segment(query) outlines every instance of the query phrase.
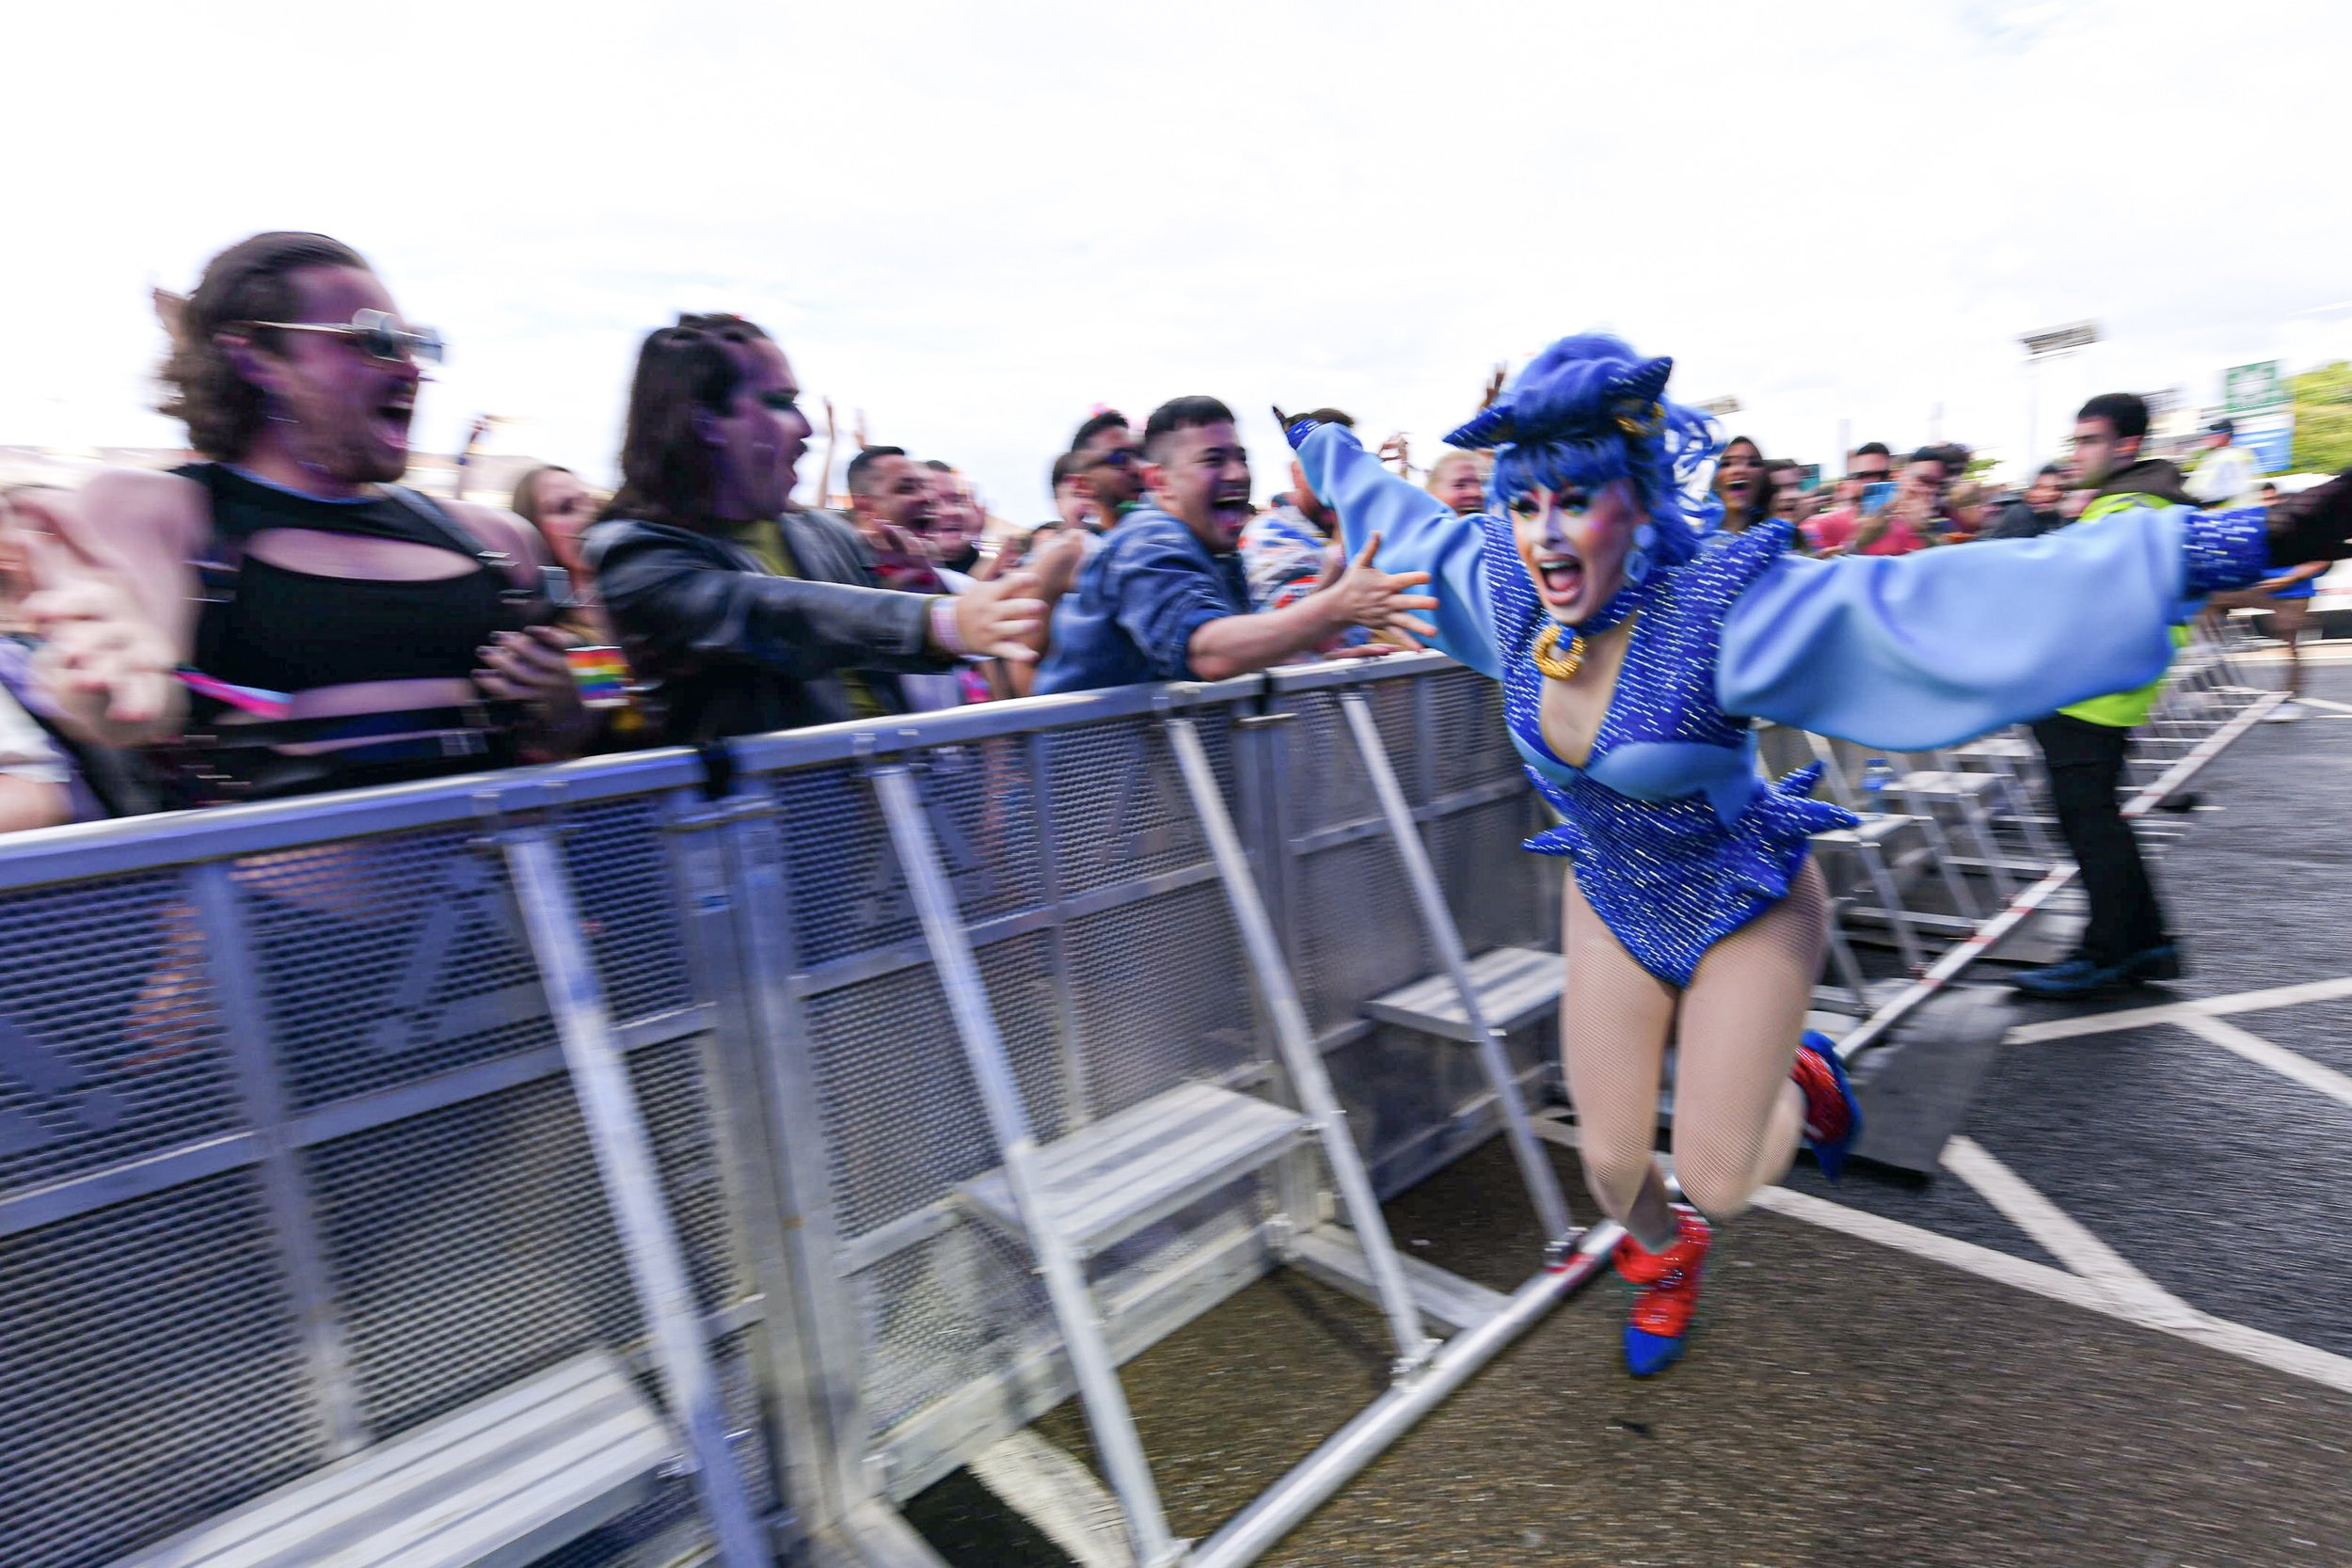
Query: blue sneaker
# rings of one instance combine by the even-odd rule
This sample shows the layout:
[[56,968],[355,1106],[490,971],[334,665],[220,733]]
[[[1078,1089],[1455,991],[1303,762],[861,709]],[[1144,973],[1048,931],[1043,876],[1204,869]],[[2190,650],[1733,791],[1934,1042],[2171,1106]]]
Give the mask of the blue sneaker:
[[2103,966],[2078,955],[2050,966],[2018,972],[2010,977],[2012,987],[2037,996],[2055,999],[2069,999],[2093,994],[2122,983],[2131,976],[2128,965]]
[[1840,1179],[1843,1163],[1863,1128],[1863,1115],[1841,1060],[1832,1041],[1821,1032],[1807,1030],[1803,1037],[1791,1074],[1806,1101],[1804,1133],[1823,1175],[1834,1183]]

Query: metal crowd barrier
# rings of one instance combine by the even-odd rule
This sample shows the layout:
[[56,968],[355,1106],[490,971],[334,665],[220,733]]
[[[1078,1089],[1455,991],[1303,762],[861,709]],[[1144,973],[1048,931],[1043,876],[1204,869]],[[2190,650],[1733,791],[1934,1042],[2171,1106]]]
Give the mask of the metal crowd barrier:
[[[1422,1386],[1302,1481],[1290,1506],[1342,1479],[1463,1375],[1546,1302],[1511,1303],[1379,1266],[1371,1234],[1317,1226],[1317,1194],[1354,1159],[1384,1196],[1485,1137],[1553,1074],[1550,1019],[1429,1035],[1363,1015],[1370,999],[1555,932],[1557,868],[1514,846],[1539,823],[1486,681],[1432,655],[1186,689],[1096,692],[741,741],[725,778],[680,751],[25,835],[0,850],[0,1561],[18,1568],[307,1560],[361,1537],[422,1495],[469,1517],[436,1562],[654,1563],[703,1546],[735,1568],[797,1544],[852,1561],[925,1560],[890,1508],[1080,1387],[1021,1227],[989,1223],[977,1184],[1007,1164],[957,1014],[981,994],[1033,1139],[1045,1146],[1187,1085],[1298,1106],[1302,1058],[1284,1063],[1265,964],[1301,977],[1295,1009],[1345,1115],[1304,1119],[1308,1141],[1080,1259],[1110,1362],[1122,1361],[1287,1259],[1457,1335],[1399,1375]],[[911,896],[881,774],[914,806],[941,874],[926,908]],[[1225,865],[1176,752],[1179,729],[1233,832]],[[1344,705],[1360,694],[1390,768],[1368,774]],[[1282,1526],[1262,1513],[1258,1538],[1193,1560],[1246,1561]],[[1390,830],[1407,818],[1429,843],[1417,878]],[[1431,895],[1462,921],[1451,954],[1433,943]],[[1258,897],[1263,951],[1247,951],[1244,894]],[[958,931],[972,985],[942,984]]]
[[[735,1568],[803,1547],[819,1562],[931,1562],[893,1508],[1073,1394],[1083,1398],[1139,1561],[1246,1563],[1601,1262],[1613,1227],[1576,1233],[1524,1109],[1555,1084],[1560,863],[1516,847],[1544,818],[1503,732],[1494,686],[1434,655],[1224,682],[1034,700],[739,741],[723,768],[682,750],[23,836],[0,847],[0,1564],[32,1568],[373,1561],[363,1544],[418,1516],[453,1521],[403,1564],[653,1565],[700,1549]],[[1115,1367],[1284,1263],[1380,1304],[1397,1338],[1396,1385],[1250,1510],[1200,1547],[1170,1541],[1116,1387]],[[1375,1203],[1502,1129],[1551,1246],[1507,1298],[1393,1254]],[[1087,1183],[1160,1148],[1194,1174],[1121,1206]]]

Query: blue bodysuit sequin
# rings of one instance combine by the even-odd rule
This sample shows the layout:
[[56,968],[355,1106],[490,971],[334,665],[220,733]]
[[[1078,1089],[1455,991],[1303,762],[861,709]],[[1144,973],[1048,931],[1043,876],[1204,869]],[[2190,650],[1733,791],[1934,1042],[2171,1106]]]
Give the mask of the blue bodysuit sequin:
[[1339,515],[1349,551],[1380,531],[1382,569],[1432,573],[1438,646],[1502,684],[1510,736],[1539,790],[1565,820],[1526,847],[1574,858],[1579,890],[1631,956],[1659,978],[1685,987],[1708,948],[1787,895],[1816,832],[1854,824],[1851,813],[1808,797],[1818,767],[1770,783],[1759,774],[1751,719],[1767,719],[1889,750],[1929,750],[2158,676],[2172,654],[2169,629],[2191,596],[2260,579],[2267,564],[2260,515],[2143,508],[2029,541],[1985,543],[1899,557],[1816,562],[1788,555],[1789,525],[1770,520],[1742,534],[1710,536],[1692,558],[1631,587],[1633,624],[1622,668],[1581,769],[1560,761],[1544,743],[1538,714],[1544,679],[1530,652],[1548,618],[1517,555],[1510,523],[1495,516],[1463,517],[1384,468],[1343,428],[1323,425],[1302,438],[1298,457],[1316,494]]

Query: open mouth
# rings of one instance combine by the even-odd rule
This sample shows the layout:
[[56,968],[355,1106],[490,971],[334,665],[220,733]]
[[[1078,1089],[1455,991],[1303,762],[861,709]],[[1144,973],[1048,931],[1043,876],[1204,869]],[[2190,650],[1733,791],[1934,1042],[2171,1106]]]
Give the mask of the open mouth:
[[1584,563],[1572,554],[1549,554],[1538,558],[1534,563],[1537,582],[1542,596],[1548,603],[1558,605],[1572,603],[1581,595],[1585,580]]
[[389,396],[372,411],[369,421],[371,434],[381,443],[398,451],[407,451],[409,443],[409,431],[415,405],[413,390],[403,390]]

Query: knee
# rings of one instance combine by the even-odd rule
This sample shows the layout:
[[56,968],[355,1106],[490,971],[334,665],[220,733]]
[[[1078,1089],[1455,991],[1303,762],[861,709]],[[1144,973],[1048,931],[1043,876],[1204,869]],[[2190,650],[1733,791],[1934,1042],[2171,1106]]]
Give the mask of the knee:
[[1581,1138],[1581,1155],[1586,1184],[1595,1199],[1611,1216],[1621,1218],[1629,1212],[1654,1166],[1653,1149],[1645,1143],[1597,1139],[1587,1135]]
[[1677,1176],[1684,1199],[1712,1220],[1722,1221],[1736,1217],[1749,1206],[1757,1185],[1752,1176],[1742,1173],[1686,1171],[1677,1168]]

